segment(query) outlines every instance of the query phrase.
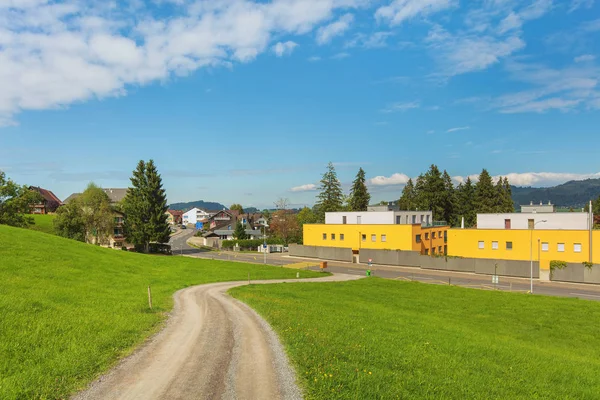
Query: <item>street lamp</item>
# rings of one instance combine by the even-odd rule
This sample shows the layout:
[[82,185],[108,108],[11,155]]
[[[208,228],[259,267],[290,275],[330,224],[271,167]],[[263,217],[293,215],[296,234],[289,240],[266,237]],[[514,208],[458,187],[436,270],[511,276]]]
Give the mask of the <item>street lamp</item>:
[[536,225],[540,223],[544,223],[548,221],[546,220],[542,220],[533,224],[530,231],[530,283],[530,293],[533,294],[533,252],[532,248],[533,238],[533,229],[534,231]]

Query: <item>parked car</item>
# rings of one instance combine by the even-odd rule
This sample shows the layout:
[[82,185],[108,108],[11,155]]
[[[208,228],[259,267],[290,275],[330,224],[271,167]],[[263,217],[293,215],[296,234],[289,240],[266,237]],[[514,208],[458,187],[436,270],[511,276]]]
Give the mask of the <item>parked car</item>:
[[186,225],[181,225],[181,229],[186,229],[187,228]]

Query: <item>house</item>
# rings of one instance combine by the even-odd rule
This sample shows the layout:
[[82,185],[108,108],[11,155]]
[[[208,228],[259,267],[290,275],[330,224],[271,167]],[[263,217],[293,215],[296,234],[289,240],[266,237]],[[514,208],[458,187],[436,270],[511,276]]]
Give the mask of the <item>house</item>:
[[532,204],[521,206],[521,213],[501,213],[477,214],[477,229],[534,229],[549,230],[585,230],[590,228],[591,220],[588,213],[582,212],[556,213],[556,207],[550,203],[535,205]]
[[199,222],[204,223],[210,218],[211,214],[203,209],[196,208],[192,208],[184,213],[182,213],[182,223],[186,225],[191,224],[195,225]]
[[370,249],[416,251],[424,255],[440,255],[448,253],[447,236],[448,227],[445,222],[437,222],[433,220],[431,211],[420,211],[416,212],[408,211],[391,210],[383,211],[377,209],[373,211],[357,212],[337,212],[325,214],[325,224],[307,224],[303,225],[304,245],[330,247],[351,248],[354,253],[359,253],[361,249]]
[[[108,195],[110,203],[113,204],[120,203],[126,196],[128,189],[126,188],[102,188],[103,191]],[[65,199],[64,204],[67,204],[74,199],[79,197],[83,193],[73,193]]]
[[167,216],[167,222],[172,225],[177,225],[182,223],[183,211],[177,210],[170,210],[170,209],[165,213]]
[[63,204],[59,198],[51,191],[40,187],[30,186],[29,190],[39,193],[42,199],[41,203],[30,205],[30,210],[32,214],[44,214],[53,213]]
[[207,222],[209,225],[209,229],[212,230],[221,229],[225,227],[231,227],[229,229],[234,229],[237,222],[237,218],[240,212],[236,210],[221,210],[216,213],[208,218]]
[[[222,240],[234,240],[234,229],[220,229],[206,232],[202,236],[204,240],[203,243],[204,246],[213,247],[219,248]],[[248,238],[252,240],[257,239],[261,239],[263,234],[261,230],[246,229],[245,232]]]
[[108,246],[112,248],[120,249],[125,246],[128,246],[125,242],[124,231],[123,227],[124,219],[124,214],[120,212],[114,211],[114,221],[113,234],[109,237],[108,242]]

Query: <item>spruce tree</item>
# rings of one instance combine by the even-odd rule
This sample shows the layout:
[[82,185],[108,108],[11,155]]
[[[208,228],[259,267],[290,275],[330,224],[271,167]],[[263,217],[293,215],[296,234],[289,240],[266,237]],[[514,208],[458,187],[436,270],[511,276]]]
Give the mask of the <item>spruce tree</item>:
[[439,169],[436,165],[431,165],[430,168],[425,175],[425,188],[424,199],[427,207],[426,210],[433,211],[433,220],[442,220],[445,218],[446,192],[444,181],[441,173]]
[[470,228],[476,226],[476,214],[474,202],[475,200],[475,188],[469,176],[467,179],[464,184],[460,184],[457,190],[457,205],[458,209],[457,216],[459,220],[458,225],[464,216],[465,221],[465,227]]
[[443,220],[451,226],[455,225],[457,221],[456,212],[456,192],[451,178],[445,169],[442,176],[444,184],[443,209],[444,208]]
[[496,209],[497,197],[497,191],[494,186],[492,178],[486,169],[483,169],[479,177],[479,180],[475,186],[475,209],[476,213],[494,213]]
[[506,207],[506,201],[505,188],[503,182],[503,178],[499,177],[495,187],[497,195],[496,199],[494,212],[499,213],[503,213]]
[[343,206],[343,195],[341,185],[339,181],[333,164],[330,162],[328,165],[327,170],[324,174],[320,182],[320,192],[317,197],[318,200],[315,206],[319,213],[320,220],[324,221],[324,214],[327,212],[331,212],[340,211]]
[[504,177],[503,183],[504,187],[505,202],[504,211],[505,212],[507,212],[511,213],[515,211],[514,200],[513,202],[512,193],[512,188],[509,182],[507,177]]
[[414,190],[414,205],[415,209],[420,210],[429,210],[429,205],[428,201],[426,183],[425,178],[423,174],[420,174],[417,178],[415,183]]
[[349,211],[367,211],[370,200],[371,197],[369,193],[366,185],[365,172],[362,168],[360,168],[353,183],[350,193],[349,202]]
[[414,210],[416,207],[416,198],[415,200],[416,194],[415,187],[413,183],[412,178],[410,178],[407,183],[403,189],[402,194],[398,202],[399,208],[401,210]]
[[168,243],[170,238],[170,227],[167,221],[168,217],[167,214],[168,209],[166,193],[162,185],[162,179],[152,159],[146,165],[146,180],[148,187],[147,192],[149,203],[149,210],[150,214],[149,223],[149,237],[151,242],[162,243]]
[[127,241],[142,248],[147,254],[150,242],[165,243],[169,241],[170,229],[167,220],[166,212],[168,208],[165,190],[162,187],[162,180],[152,160],[146,163],[140,160],[135,171],[130,179],[132,184],[123,202],[123,209],[125,214],[124,229]]
[[247,234],[246,236],[245,228],[241,222],[239,221],[238,221],[235,228],[233,235],[235,239],[239,240],[243,240],[247,239]]

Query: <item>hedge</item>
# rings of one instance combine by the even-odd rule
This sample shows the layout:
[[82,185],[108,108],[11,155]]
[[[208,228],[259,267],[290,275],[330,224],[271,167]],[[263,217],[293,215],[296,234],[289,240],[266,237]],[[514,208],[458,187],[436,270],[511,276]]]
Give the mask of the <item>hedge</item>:
[[[241,249],[245,249],[256,250],[258,247],[263,245],[264,241],[261,239],[256,239],[252,240],[224,240],[222,243],[222,247],[226,249],[233,249],[238,244]],[[267,244],[273,245],[278,244],[282,244],[282,241],[278,239],[272,238],[266,240]]]

